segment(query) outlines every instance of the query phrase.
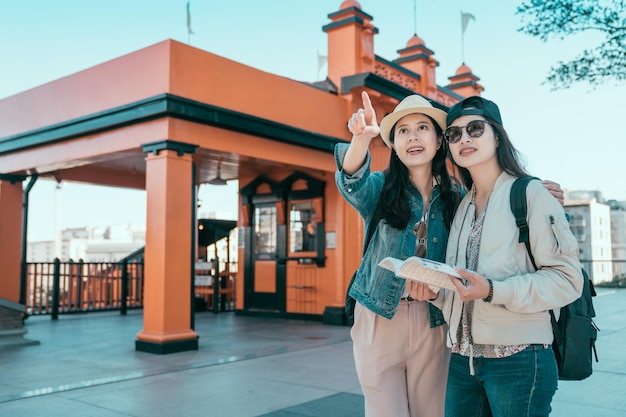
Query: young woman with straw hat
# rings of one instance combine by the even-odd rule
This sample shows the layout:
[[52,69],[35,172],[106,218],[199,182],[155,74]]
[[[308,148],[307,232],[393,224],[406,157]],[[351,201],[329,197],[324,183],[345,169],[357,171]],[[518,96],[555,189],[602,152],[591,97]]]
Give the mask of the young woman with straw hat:
[[[334,152],[337,164],[336,183],[345,200],[356,208],[365,221],[366,228],[375,227],[372,238],[349,292],[356,301],[352,334],[355,364],[364,396],[366,416],[429,417],[443,416],[445,389],[450,352],[445,346],[446,327],[441,311],[428,303],[415,300],[411,284],[377,265],[386,256],[404,258],[417,254],[438,261],[444,261],[449,225],[462,195],[452,182],[446,167],[447,150],[443,142],[442,130],[445,126],[446,112],[436,108],[420,95],[410,95],[400,102],[392,113],[383,118],[379,127],[369,96],[362,92],[363,107],[350,118],[348,128],[353,136],[350,144],[338,144]],[[369,143],[379,134],[392,151],[386,172],[370,172]],[[380,198],[381,221],[376,225],[369,225]]]

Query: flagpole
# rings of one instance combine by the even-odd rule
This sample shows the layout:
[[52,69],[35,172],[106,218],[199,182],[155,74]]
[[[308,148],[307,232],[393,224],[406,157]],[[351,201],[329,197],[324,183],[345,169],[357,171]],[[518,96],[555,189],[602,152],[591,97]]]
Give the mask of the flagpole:
[[460,12],[462,28],[461,35],[461,41],[462,57],[462,61],[463,65],[465,63],[464,46],[464,30],[465,32],[463,12],[462,11]]
[[417,35],[417,0],[414,0],[414,34]]
[[188,39],[188,43],[190,46],[190,38],[193,33],[193,31],[191,28],[191,20],[190,5],[190,1],[188,1],[186,7],[186,11]]
[[465,63],[464,39],[464,34],[466,30],[467,26],[471,20],[475,20],[475,17],[470,13],[465,13],[461,10],[461,40],[462,58],[462,62]]

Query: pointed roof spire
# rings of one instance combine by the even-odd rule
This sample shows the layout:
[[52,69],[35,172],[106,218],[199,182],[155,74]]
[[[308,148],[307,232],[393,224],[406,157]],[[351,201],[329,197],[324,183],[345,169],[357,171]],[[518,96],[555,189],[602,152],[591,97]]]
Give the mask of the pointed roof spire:
[[420,45],[425,46],[425,42],[416,34],[414,34],[412,38],[407,42],[406,47],[407,48],[415,47]]
[[340,7],[340,10],[346,9],[351,7],[355,7],[359,9],[361,9],[361,5],[355,0],[346,0],[344,1],[343,1]]

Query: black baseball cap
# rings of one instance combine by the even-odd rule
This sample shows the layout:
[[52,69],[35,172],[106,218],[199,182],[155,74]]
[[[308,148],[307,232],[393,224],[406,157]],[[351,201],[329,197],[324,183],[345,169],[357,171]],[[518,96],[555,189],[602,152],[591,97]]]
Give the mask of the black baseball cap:
[[503,125],[499,109],[495,103],[480,96],[471,96],[452,106],[448,112],[446,123],[448,126],[456,119],[462,116],[469,115],[480,115],[495,122],[501,126]]

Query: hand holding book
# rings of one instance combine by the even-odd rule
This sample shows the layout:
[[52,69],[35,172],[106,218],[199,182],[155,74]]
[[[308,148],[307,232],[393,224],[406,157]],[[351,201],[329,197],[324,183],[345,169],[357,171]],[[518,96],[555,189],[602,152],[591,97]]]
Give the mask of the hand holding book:
[[379,264],[379,266],[394,272],[396,276],[406,279],[410,279],[427,284],[435,293],[441,288],[457,291],[457,289],[451,281],[449,275],[462,280],[464,278],[456,272],[453,267],[447,264],[423,258],[413,256],[403,260],[390,257],[384,258]]

